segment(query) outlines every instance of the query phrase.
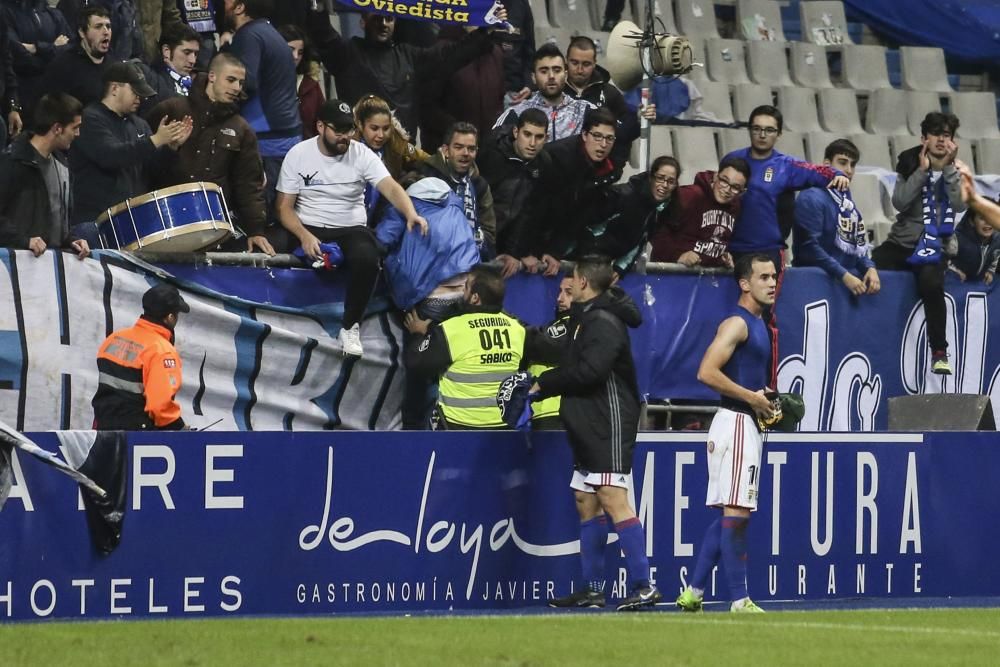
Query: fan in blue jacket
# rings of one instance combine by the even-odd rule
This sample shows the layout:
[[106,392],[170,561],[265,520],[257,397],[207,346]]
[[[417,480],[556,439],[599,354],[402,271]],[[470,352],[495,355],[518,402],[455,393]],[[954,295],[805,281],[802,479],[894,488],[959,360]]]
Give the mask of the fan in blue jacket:
[[418,213],[428,221],[430,232],[426,235],[406,233],[406,221],[391,207],[376,230],[376,239],[389,251],[383,263],[392,299],[400,309],[409,310],[431,295],[438,286],[452,278],[465,274],[479,262],[479,251],[473,237],[473,231],[465,215],[462,202],[443,180],[436,178],[424,178],[407,189]]
[[773,150],[782,130],[783,119],[780,111],[772,106],[760,106],[752,111],[749,120],[751,146],[728,153],[727,157],[741,157],[750,164],[751,176],[741,200],[741,214],[735,225],[729,248],[735,260],[740,255],[762,252],[772,257],[779,272],[782,268],[779,256],[785,237],[778,220],[778,199],[785,193],[810,187],[830,187],[843,191],[849,187],[849,181],[842,173],[828,166],[810,164]]
[[[840,280],[853,295],[874,294],[880,290],[880,280],[871,256],[866,227],[849,191],[842,192],[817,187],[803,191],[796,200],[793,245],[793,261],[796,266],[815,266],[821,268],[835,280]],[[851,180],[861,153],[853,143],[845,139],[838,139],[826,146],[823,165],[838,169]]]

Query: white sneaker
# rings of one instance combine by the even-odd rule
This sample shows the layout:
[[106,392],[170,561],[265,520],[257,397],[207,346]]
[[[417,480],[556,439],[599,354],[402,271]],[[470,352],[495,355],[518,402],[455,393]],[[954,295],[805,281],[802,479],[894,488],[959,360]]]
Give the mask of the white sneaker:
[[363,357],[363,349],[360,338],[360,333],[359,324],[355,323],[350,329],[341,329],[338,336],[344,356]]

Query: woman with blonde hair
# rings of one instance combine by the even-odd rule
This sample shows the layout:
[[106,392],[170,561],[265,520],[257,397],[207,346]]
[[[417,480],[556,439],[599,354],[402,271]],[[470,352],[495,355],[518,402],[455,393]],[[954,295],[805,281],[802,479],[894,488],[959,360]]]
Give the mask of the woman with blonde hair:
[[402,174],[413,169],[416,164],[427,159],[429,155],[412,144],[407,133],[395,116],[386,101],[374,95],[366,95],[356,103],[353,110],[357,129],[357,138],[372,150],[379,155],[392,177],[398,180]]
[[[379,97],[369,94],[360,99],[355,105],[353,110],[356,128],[356,138],[378,155],[393,178],[399,181],[402,175],[414,169],[417,164],[429,158],[428,154],[411,144],[407,133],[397,119],[386,101]],[[381,217],[380,195],[377,190],[368,185],[365,190],[365,205],[369,215],[369,224],[376,225]]]

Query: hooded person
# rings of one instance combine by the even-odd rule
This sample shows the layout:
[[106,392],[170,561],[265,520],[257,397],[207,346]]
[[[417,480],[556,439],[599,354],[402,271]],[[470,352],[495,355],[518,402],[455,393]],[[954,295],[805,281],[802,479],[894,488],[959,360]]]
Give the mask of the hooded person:
[[422,179],[409,187],[407,192],[419,214],[427,220],[434,232],[425,236],[406,233],[406,220],[394,209],[389,209],[375,232],[377,240],[388,251],[383,263],[392,299],[400,309],[407,310],[417,307],[420,314],[427,318],[440,321],[454,303],[461,303],[466,273],[479,262],[479,254],[471,227],[466,219],[462,201],[442,179],[430,177]]

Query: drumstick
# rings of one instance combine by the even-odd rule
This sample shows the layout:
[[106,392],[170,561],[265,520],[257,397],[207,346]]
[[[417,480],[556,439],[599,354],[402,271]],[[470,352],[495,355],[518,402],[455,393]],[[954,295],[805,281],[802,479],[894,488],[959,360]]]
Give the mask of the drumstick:
[[194,429],[200,431],[205,431],[213,427],[219,423],[224,419],[222,417],[211,424],[208,425],[199,429]]

